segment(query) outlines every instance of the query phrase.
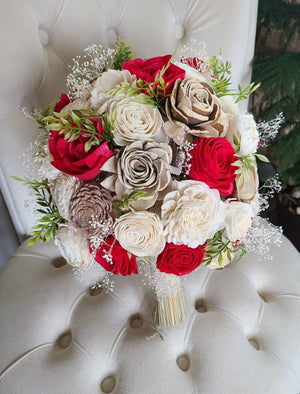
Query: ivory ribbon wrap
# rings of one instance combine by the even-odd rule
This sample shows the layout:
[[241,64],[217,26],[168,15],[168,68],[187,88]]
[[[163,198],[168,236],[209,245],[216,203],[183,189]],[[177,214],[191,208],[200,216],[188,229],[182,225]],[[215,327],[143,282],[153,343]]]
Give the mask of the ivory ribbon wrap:
[[145,262],[149,269],[151,283],[156,294],[156,303],[155,320],[157,329],[174,327],[180,324],[185,319],[186,313],[186,309],[184,295],[181,286],[179,277],[175,275],[160,272],[156,267],[156,257],[146,257],[141,260]]

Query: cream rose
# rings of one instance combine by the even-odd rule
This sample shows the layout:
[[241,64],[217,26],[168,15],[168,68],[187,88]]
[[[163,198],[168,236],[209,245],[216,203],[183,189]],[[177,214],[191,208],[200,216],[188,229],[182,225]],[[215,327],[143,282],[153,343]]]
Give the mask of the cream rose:
[[88,268],[93,262],[93,258],[89,251],[89,248],[87,240],[81,236],[80,232],[75,231],[69,227],[65,225],[60,225],[58,228],[55,239],[55,243],[58,247],[62,255],[70,265],[82,268]]
[[130,212],[121,216],[121,217],[116,220],[114,228],[116,238],[123,248],[137,256],[156,256],[161,253],[165,246],[165,241],[162,224],[159,218],[156,214],[146,211],[139,211],[137,212]]
[[213,87],[197,78],[185,78],[183,81],[176,80],[171,96],[166,99],[166,111],[168,119],[164,126],[165,131],[169,137],[173,139],[177,144],[181,145],[184,141],[185,136],[183,134],[191,134],[198,137],[206,136],[207,137],[225,137],[228,127],[228,121],[226,116],[222,110],[220,101],[214,93]]
[[235,98],[232,96],[226,95],[219,98],[219,99],[221,103],[223,112],[225,112],[229,119],[232,117],[233,117],[237,116],[239,111],[237,103],[235,103]]
[[240,175],[238,175],[236,179],[237,191],[239,199],[248,203],[252,200],[253,200],[255,196],[258,189],[259,183],[258,175],[257,172],[257,168],[255,164],[253,164],[252,167],[252,171],[248,171],[243,178],[242,184],[238,186],[239,182]]
[[257,131],[256,124],[252,115],[248,114],[246,115],[238,116],[233,118],[230,122],[228,131],[225,138],[229,140],[229,141],[233,146],[235,139],[240,139],[240,146],[239,155],[243,156],[247,156],[248,154],[252,154],[256,152],[259,141],[259,136]]
[[167,242],[171,242],[178,245],[183,244],[193,248],[204,244],[209,239],[213,237],[216,232],[224,227],[224,221],[226,213],[226,205],[221,201],[219,193],[216,189],[210,189],[205,183],[196,181],[182,181],[177,183],[177,190],[169,193],[164,197],[161,213],[161,219],[164,226],[164,232]]
[[227,211],[225,221],[225,229],[227,238],[231,241],[234,242],[243,240],[246,236],[251,226],[253,213],[251,206],[249,204],[237,201],[230,201],[227,205]]
[[49,183],[50,183],[56,179],[62,173],[54,167],[51,163],[52,160],[53,162],[53,157],[50,152],[48,143],[45,143],[41,148],[41,153],[40,151],[39,155],[35,156],[33,160],[36,165],[38,173],[39,178],[42,179],[48,179]]
[[161,130],[163,123],[161,115],[158,109],[150,105],[141,103],[133,99],[126,98],[118,102],[118,106],[113,106],[109,109],[112,114],[116,110],[116,117],[114,123],[114,133],[115,137],[114,139],[117,144],[122,146],[129,144],[134,141],[145,141],[154,138]]
[[210,269],[219,269],[223,268],[231,262],[228,258],[227,253],[225,250],[222,254],[222,259],[219,264],[219,261],[218,256],[212,259],[211,263],[207,266]]
[[107,101],[113,102],[119,99],[121,97],[113,97],[107,94],[107,93],[113,89],[118,85],[120,85],[124,82],[132,85],[135,83],[136,77],[126,70],[119,71],[110,69],[102,74],[100,77],[98,77],[91,92],[91,98],[90,100],[92,108],[93,108],[99,112],[104,112],[107,108]]

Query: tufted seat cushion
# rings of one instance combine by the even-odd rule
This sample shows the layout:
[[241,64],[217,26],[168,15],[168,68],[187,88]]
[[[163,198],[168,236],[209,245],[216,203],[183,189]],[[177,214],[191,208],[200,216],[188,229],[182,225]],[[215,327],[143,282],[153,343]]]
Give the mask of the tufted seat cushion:
[[[0,392],[6,394],[69,393],[162,394],[202,393],[245,394],[294,394],[300,392],[300,343],[298,339],[300,323],[300,263],[298,253],[285,238],[281,248],[274,250],[274,260],[266,262],[258,262],[256,255],[248,254],[240,263],[228,265],[224,270],[211,271],[204,267],[183,281],[188,314],[185,322],[176,328],[163,330],[157,333],[153,324],[155,301],[152,291],[136,276],[117,278],[115,290],[110,292],[89,289],[88,280],[75,280],[71,267],[62,263],[54,245],[36,246],[29,250],[22,246],[3,269],[0,276],[1,356]],[[288,249],[289,260],[285,261]]]

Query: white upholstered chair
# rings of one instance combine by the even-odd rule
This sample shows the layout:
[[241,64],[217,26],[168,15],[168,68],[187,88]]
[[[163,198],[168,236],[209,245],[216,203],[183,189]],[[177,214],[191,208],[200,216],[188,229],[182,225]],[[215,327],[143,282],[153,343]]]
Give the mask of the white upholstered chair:
[[[25,248],[23,244],[8,261],[0,274],[0,393],[7,394],[92,394],[102,393],[129,394],[296,394],[300,393],[300,255],[284,237],[281,247],[272,249],[273,261],[258,262],[255,254],[249,253],[241,262],[213,272],[203,267],[194,275],[183,280],[187,309],[186,321],[176,328],[163,330],[157,335],[153,324],[154,294],[136,277],[117,278],[114,292],[89,291],[89,280],[80,281],[75,278],[71,267],[63,263],[56,248],[52,243]],[[1,189],[16,231],[20,239],[25,237],[33,223],[33,213],[23,205],[28,196],[24,187],[12,179],[12,175],[24,176],[23,153],[38,132],[35,124],[22,115],[20,107],[43,108],[64,91],[68,63],[90,43],[98,42],[108,46],[115,42],[116,32],[127,42],[132,44],[137,56],[147,57],[169,53],[192,38],[206,42],[209,54],[214,54],[221,47],[224,58],[232,60],[233,84],[249,82],[254,45],[257,5],[257,0],[79,0],[2,0],[0,18],[1,87],[0,92],[0,175]]]

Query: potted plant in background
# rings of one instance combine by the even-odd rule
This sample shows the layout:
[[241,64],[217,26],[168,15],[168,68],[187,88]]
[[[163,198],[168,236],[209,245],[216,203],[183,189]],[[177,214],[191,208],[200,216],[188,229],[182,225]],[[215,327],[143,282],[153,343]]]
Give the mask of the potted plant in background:
[[276,202],[275,200],[266,214],[274,224],[282,225],[285,233],[300,250],[300,149],[300,67],[299,38],[300,4],[299,0],[259,0],[255,56],[253,67],[253,80],[261,80],[261,88],[252,96],[251,110],[258,121],[275,119],[282,112],[283,119],[279,133],[271,142],[267,150],[267,154],[272,164],[262,164],[261,173],[278,172],[283,187]]

